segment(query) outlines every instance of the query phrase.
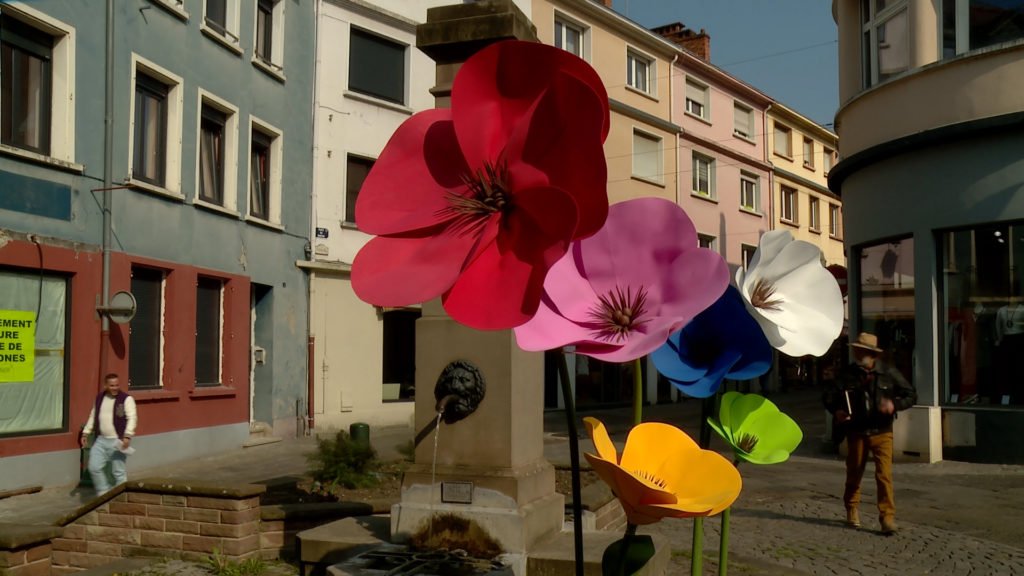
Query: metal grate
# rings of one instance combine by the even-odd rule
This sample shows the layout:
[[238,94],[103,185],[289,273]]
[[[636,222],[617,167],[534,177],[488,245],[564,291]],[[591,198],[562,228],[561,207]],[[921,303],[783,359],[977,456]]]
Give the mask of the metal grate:
[[440,551],[418,552],[399,546],[386,546],[362,554],[334,566],[331,573],[358,576],[512,576],[512,569],[497,561],[472,558],[461,551]]

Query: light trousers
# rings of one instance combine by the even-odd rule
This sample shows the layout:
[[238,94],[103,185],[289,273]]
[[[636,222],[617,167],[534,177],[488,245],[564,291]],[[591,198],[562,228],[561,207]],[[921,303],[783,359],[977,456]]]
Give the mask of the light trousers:
[[[97,495],[103,495],[113,487],[127,481],[126,464],[126,455],[118,449],[121,444],[120,439],[97,436],[90,450],[88,467]],[[108,466],[114,482],[112,486],[108,475]]]

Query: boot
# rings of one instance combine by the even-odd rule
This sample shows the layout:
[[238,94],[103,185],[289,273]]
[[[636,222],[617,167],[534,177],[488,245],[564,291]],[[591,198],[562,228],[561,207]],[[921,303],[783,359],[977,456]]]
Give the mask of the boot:
[[898,527],[893,517],[884,517],[880,518],[881,532],[885,535],[893,535],[897,533]]
[[858,509],[856,508],[847,508],[846,526],[853,528],[860,528],[861,526]]

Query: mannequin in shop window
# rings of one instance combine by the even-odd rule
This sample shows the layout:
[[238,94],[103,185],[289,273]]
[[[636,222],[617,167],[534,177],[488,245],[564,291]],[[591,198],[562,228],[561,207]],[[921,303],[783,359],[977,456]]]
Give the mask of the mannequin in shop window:
[[1024,365],[1022,361],[1024,357],[1024,303],[1016,291],[1008,304],[998,309],[996,316],[995,339],[997,354],[997,363],[994,386],[995,396],[992,402],[1001,403],[1004,396],[1017,394],[1017,387],[1024,385]]

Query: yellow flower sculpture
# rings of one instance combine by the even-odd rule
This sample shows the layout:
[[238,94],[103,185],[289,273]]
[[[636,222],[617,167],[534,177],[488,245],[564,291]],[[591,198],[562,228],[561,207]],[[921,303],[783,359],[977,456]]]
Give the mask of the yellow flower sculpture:
[[584,419],[598,455],[584,454],[595,472],[608,484],[623,506],[629,524],[639,525],[654,523],[666,517],[694,517],[716,515],[732,505],[740,493],[742,482],[739,472],[729,461],[716,452],[702,449],[681,429],[662,423],[645,423],[635,426],[629,434],[621,459],[603,424],[595,418]]

